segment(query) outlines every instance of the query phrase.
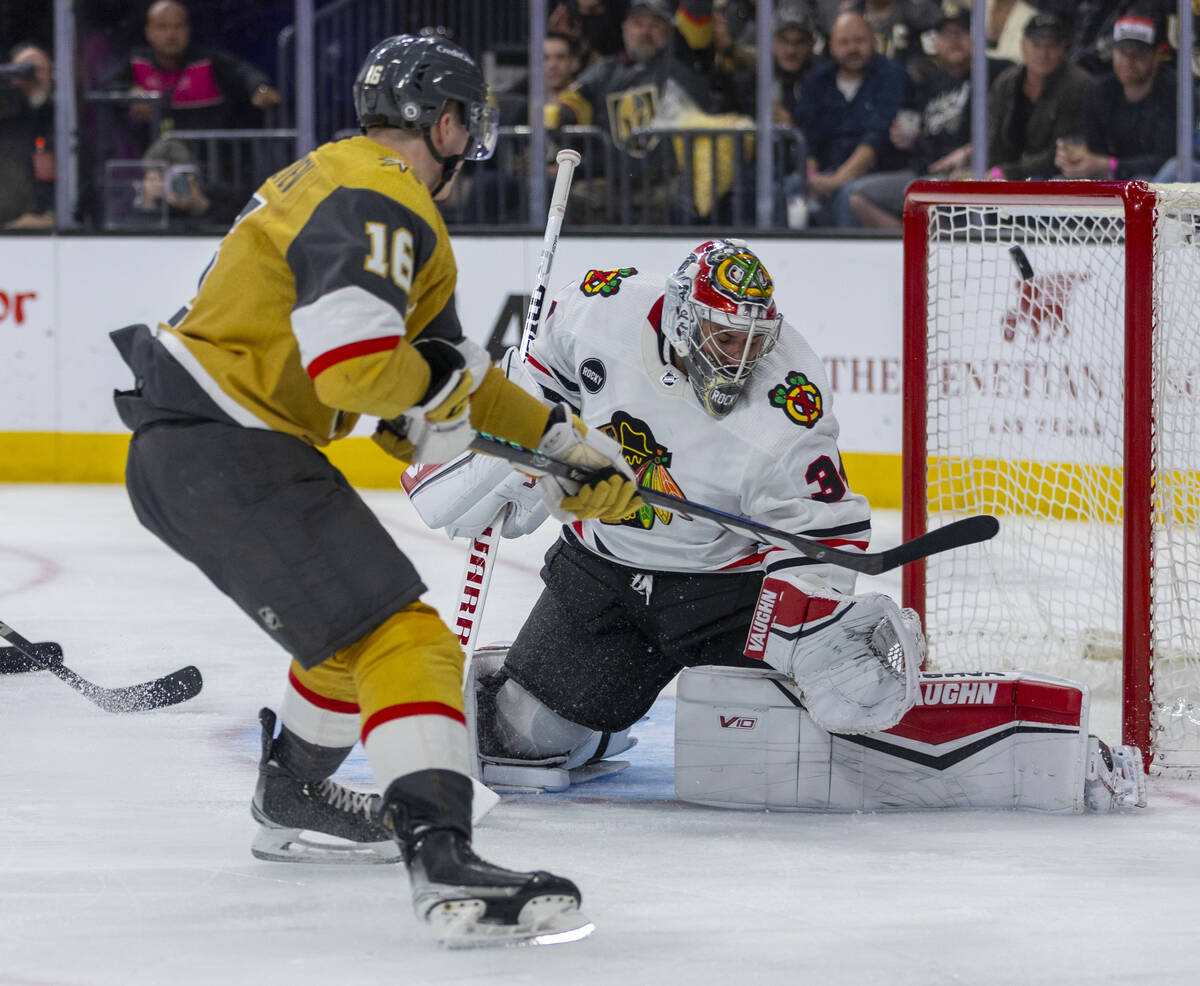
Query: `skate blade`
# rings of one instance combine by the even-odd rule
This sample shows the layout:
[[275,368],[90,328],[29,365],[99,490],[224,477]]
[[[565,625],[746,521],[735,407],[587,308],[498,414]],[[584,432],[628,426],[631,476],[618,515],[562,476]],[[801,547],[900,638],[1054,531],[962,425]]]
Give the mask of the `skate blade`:
[[596,928],[579,910],[574,897],[559,895],[547,895],[530,899],[522,908],[514,925],[482,920],[487,908],[484,901],[476,899],[443,902],[430,909],[425,918],[440,945],[451,950],[497,947],[520,947],[569,943],[588,937]]
[[275,828],[260,826],[251,846],[251,852],[254,857],[265,861],[313,864],[346,864],[371,865],[396,863],[402,859],[399,846],[395,842],[358,843],[327,835],[318,840],[306,838],[301,829]]

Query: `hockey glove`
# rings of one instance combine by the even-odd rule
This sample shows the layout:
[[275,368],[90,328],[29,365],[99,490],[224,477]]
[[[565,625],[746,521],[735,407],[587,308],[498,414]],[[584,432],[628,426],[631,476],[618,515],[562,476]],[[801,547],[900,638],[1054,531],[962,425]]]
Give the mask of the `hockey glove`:
[[894,601],[882,594],[843,595],[805,574],[769,575],[764,579],[744,653],[790,675],[811,718],[824,730],[835,733],[857,733],[884,730],[895,726],[916,700],[919,669],[925,654],[924,640],[915,611],[901,611]]
[[467,449],[475,435],[469,420],[470,395],[483,379],[490,365],[487,352],[470,340],[462,339],[458,343],[433,338],[416,340],[412,345],[431,367],[430,385],[419,402],[397,417],[379,422],[373,439],[386,453],[406,462],[447,462]]
[[[604,522],[615,523],[642,506],[634,475],[616,443],[601,432],[588,429],[564,402],[552,408],[548,425],[539,443],[539,449],[550,456],[587,470],[595,470],[595,477],[587,483],[581,484],[562,478],[542,474],[538,484],[544,501],[552,516],[565,523],[578,519],[598,519]],[[536,475],[537,470],[525,469]]]

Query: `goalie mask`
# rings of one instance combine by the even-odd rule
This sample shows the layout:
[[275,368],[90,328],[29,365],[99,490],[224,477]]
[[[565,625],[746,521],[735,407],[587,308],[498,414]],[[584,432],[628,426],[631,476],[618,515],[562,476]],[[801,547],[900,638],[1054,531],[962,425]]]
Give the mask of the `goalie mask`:
[[[353,86],[353,99],[358,122],[364,133],[373,125],[422,130],[427,147],[443,169],[442,181],[433,192],[434,197],[453,174],[460,160],[484,160],[490,157],[495,147],[499,123],[497,108],[489,104],[489,93],[478,65],[462,47],[443,38],[400,35],[386,39],[375,46],[364,61]],[[429,131],[441,116],[450,100],[460,102],[469,136],[467,147],[461,155],[441,156],[432,145]]]
[[733,239],[710,240],[696,248],[667,280],[661,327],[669,343],[682,360],[695,394],[706,411],[718,419],[729,414],[758,363],[776,344],[783,324],[773,299],[773,281],[760,260],[744,241]]

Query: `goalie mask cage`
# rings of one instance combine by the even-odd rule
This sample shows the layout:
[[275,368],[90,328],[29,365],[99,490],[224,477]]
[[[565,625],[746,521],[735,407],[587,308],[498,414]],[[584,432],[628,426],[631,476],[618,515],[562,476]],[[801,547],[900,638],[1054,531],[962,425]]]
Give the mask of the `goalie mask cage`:
[[969,513],[994,513],[1001,522],[996,539],[910,564],[903,573],[904,600],[921,614],[928,636],[930,669],[1032,669],[1076,679],[1121,701],[1123,742],[1140,746],[1153,772],[1200,776],[1200,185],[1150,185],[1139,182],[922,182],[911,185],[904,210],[904,461],[903,536],[907,539]]

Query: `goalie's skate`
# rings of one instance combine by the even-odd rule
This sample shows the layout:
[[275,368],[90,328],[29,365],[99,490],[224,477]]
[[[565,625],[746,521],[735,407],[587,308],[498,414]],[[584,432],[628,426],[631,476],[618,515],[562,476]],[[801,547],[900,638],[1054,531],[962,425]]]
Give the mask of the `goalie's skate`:
[[408,866],[412,885],[414,911],[432,930],[439,943],[450,949],[564,943],[585,938],[595,928],[579,910],[580,892],[571,881],[544,871],[520,872],[497,867],[477,857],[463,833],[448,829],[430,829],[418,836],[412,844]]
[[[268,708],[259,713],[263,728],[263,750],[258,779],[250,811],[259,826],[250,850],[256,858],[271,861],[315,863],[395,863],[401,859],[401,853],[390,833],[378,822],[379,796],[348,789],[330,779],[307,781],[299,779],[272,757],[272,747],[275,716]],[[312,833],[323,838],[312,838],[304,833]]]
[[1146,807],[1146,784],[1141,751],[1135,746],[1126,745],[1110,747],[1095,736],[1090,736],[1084,791],[1086,809],[1095,812],[1105,812],[1126,807]]

